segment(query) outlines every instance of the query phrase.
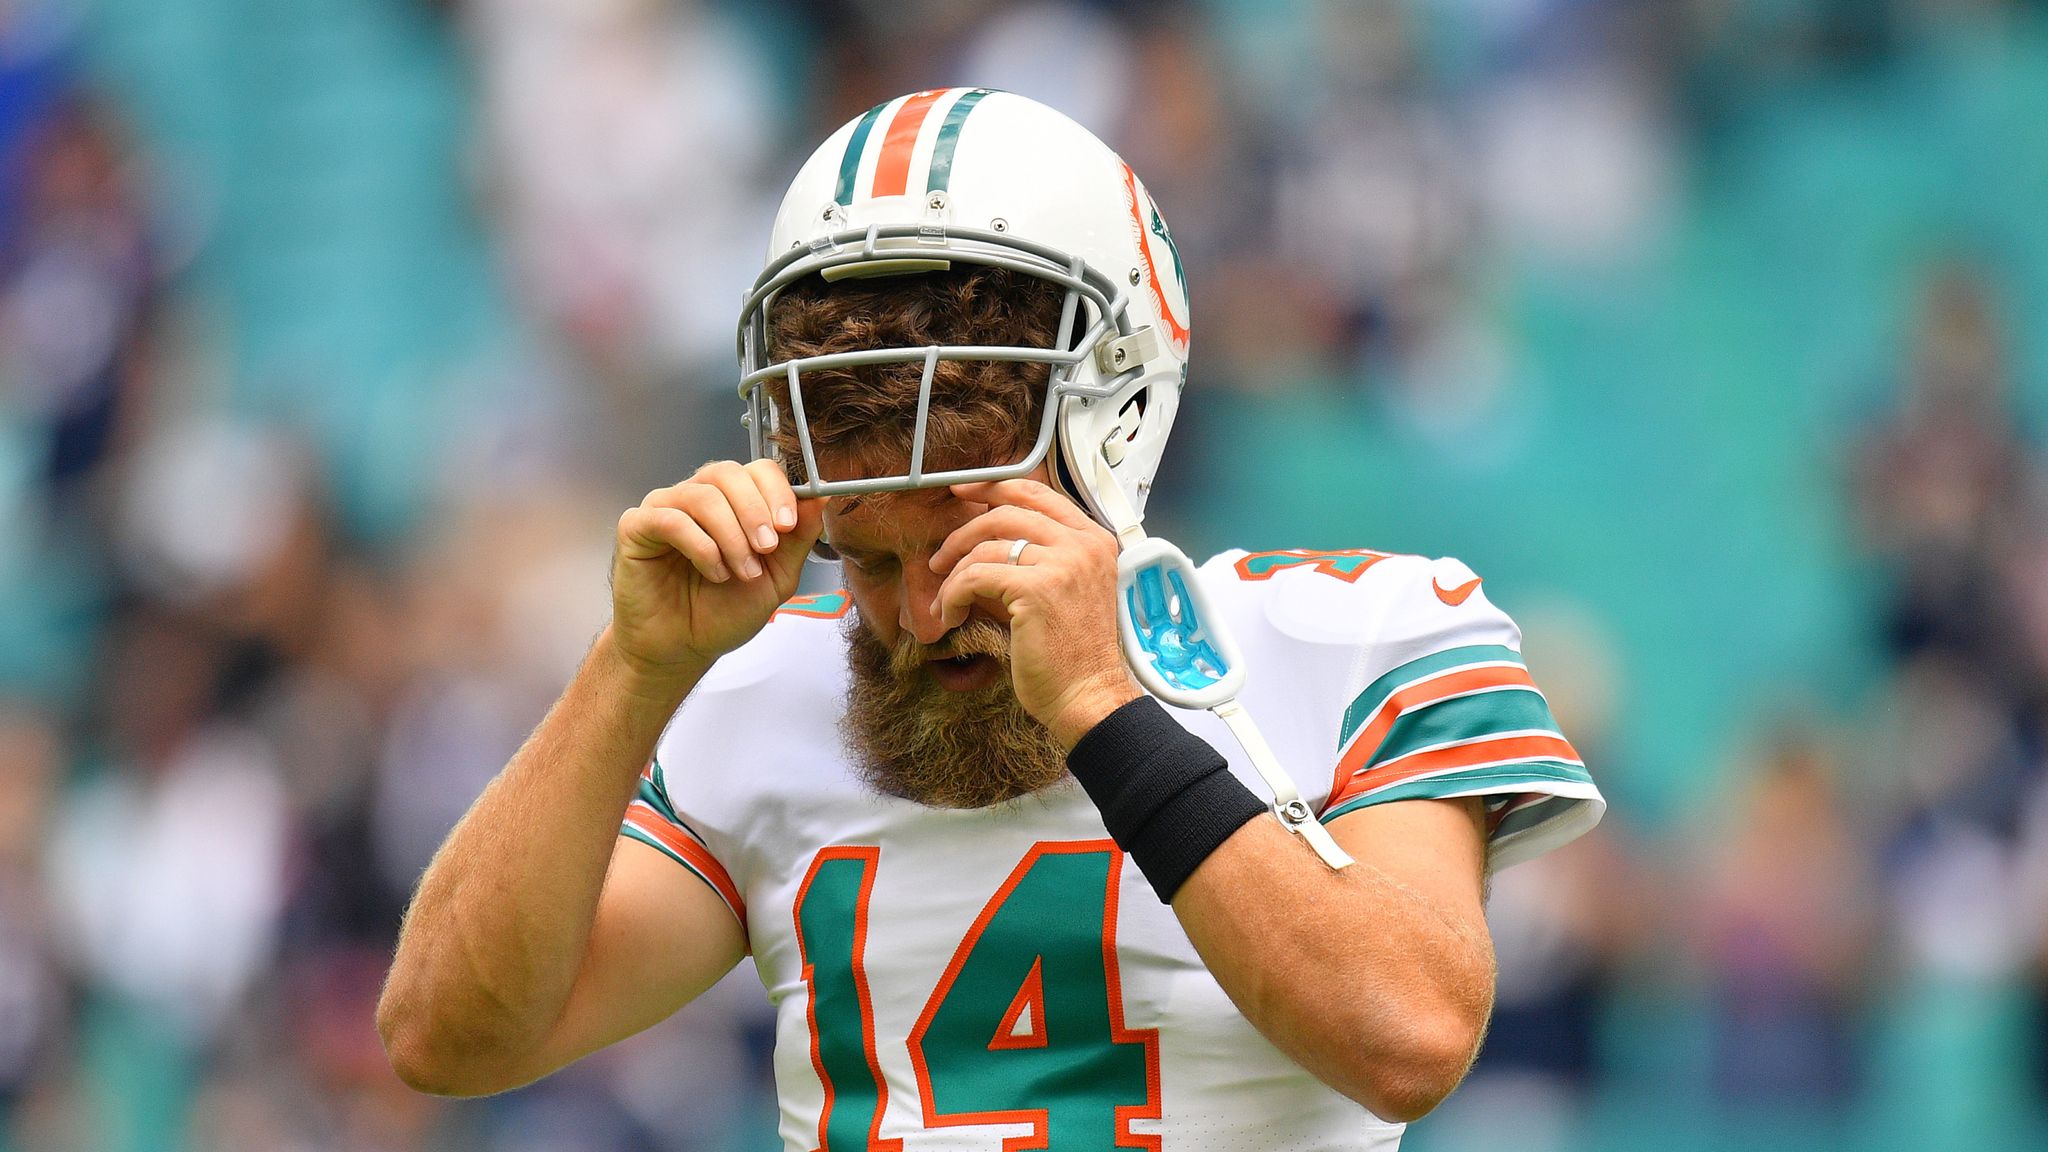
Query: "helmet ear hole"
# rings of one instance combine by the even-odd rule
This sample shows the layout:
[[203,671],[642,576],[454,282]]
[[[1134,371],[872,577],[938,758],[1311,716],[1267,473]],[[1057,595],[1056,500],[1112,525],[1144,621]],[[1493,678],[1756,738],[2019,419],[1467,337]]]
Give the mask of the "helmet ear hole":
[[1146,407],[1149,388],[1139,389],[1119,410],[1118,419],[1118,430],[1122,432],[1121,439],[1127,443],[1135,440],[1141,428]]
[[1113,467],[1123,462],[1143,425],[1146,389],[1141,389],[1126,400],[1118,411],[1117,422],[1101,443],[1100,449],[1105,460]]

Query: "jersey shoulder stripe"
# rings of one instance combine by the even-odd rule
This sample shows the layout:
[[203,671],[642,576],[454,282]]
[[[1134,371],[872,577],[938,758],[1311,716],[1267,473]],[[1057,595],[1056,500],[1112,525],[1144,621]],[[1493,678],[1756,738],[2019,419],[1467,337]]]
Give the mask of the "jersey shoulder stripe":
[[[1321,818],[1326,823],[1351,812],[1376,804],[1415,799],[1445,799],[1472,795],[1488,797],[1489,821],[1498,816],[1489,852],[1498,858],[1507,834],[1525,829],[1581,802],[1600,800],[1595,786],[1581,766],[1555,761],[1531,760],[1474,769],[1447,771],[1388,782],[1354,792],[1326,810]],[[1596,803],[1590,813],[1595,820],[1604,806]],[[1555,808],[1544,805],[1550,799],[1564,802]],[[1541,819],[1522,815],[1539,812]]]
[[1412,659],[1374,679],[1346,708],[1339,737],[1341,750],[1330,791],[1326,818],[1334,817],[1336,807],[1396,784],[1521,761],[1545,761],[1574,766],[1583,775],[1583,760],[1562,734],[1516,650],[1500,645],[1463,645]]
[[1391,784],[1530,763],[1560,764],[1583,771],[1583,765],[1572,746],[1562,738],[1549,733],[1510,733],[1490,735],[1447,747],[1423,750],[1362,772],[1346,782],[1344,788],[1332,798],[1338,804],[1361,793],[1376,791]]
[[1369,722],[1391,695],[1439,675],[1481,668],[1501,670],[1502,683],[1511,682],[1517,673],[1526,682],[1526,666],[1519,651],[1502,645],[1467,645],[1444,649],[1408,661],[1378,677],[1354,697],[1345,712],[1339,737],[1341,743]]
[[1426,748],[1447,747],[1490,734],[1513,731],[1559,733],[1544,697],[1527,681],[1503,685],[1492,684],[1420,699],[1383,711],[1375,731],[1362,732],[1347,751],[1346,758],[1364,759],[1361,769],[1370,770]]
[[[1605,806],[1578,750],[1564,734],[1522,655],[1519,628],[1489,599],[1478,575],[1458,560],[1365,549],[1289,549],[1218,557],[1262,657],[1286,663],[1298,688],[1296,714],[1323,730],[1322,784],[1311,797],[1325,823],[1378,803],[1477,797],[1488,817],[1488,865],[1498,869],[1566,842],[1596,823]],[[1268,702],[1268,710],[1285,715],[1290,704]],[[1348,652],[1340,669],[1330,658]]]
[[747,923],[746,908],[738,887],[699,834],[677,814],[660,782],[657,762],[651,762],[640,778],[637,794],[629,805],[621,829],[621,835],[637,840],[661,852],[696,875],[714,890],[734,913],[744,931]]

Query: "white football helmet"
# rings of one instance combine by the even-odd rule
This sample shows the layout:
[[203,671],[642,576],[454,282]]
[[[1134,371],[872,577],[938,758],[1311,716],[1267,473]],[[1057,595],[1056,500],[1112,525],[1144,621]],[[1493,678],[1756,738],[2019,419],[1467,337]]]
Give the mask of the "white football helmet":
[[[786,192],[771,235],[767,266],[745,298],[739,328],[741,389],[754,456],[776,458],[771,436],[780,417],[763,384],[784,377],[802,456],[798,494],[813,496],[885,491],[1014,477],[1031,472],[1057,445],[1057,472],[1097,519],[1121,533],[1137,527],[1184,385],[1190,333],[1188,301],[1179,255],[1160,213],[1130,167],[1096,137],[1064,115],[1024,97],[983,87],[924,90],[885,102],[843,126],[812,154]],[[767,359],[767,315],[785,285],[815,274],[828,279],[927,273],[969,264],[992,265],[1048,279],[1067,288],[1060,330],[1052,348],[997,346],[881,347],[775,363]],[[819,476],[804,409],[802,376],[824,368],[907,361],[926,365],[907,473],[891,477],[835,479]],[[1028,361],[1048,365],[1044,417],[1030,452],[1015,463],[926,472],[924,439],[934,367],[940,359]]]

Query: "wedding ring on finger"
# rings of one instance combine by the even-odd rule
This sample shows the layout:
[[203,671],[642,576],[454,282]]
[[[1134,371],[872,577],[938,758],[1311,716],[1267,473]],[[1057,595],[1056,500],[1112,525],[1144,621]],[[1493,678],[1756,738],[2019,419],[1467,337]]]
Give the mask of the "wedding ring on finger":
[[1008,552],[1006,562],[1011,565],[1020,565],[1024,551],[1031,542],[1026,539],[1017,539],[1012,544]]

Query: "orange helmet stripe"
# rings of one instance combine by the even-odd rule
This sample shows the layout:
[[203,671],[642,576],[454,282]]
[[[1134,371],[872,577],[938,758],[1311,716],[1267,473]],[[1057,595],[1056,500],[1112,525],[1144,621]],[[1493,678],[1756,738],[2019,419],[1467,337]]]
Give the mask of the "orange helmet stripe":
[[877,197],[903,195],[907,189],[911,155],[926,115],[937,100],[951,90],[942,88],[922,91],[914,94],[904,101],[890,122],[877,163],[871,195]]

